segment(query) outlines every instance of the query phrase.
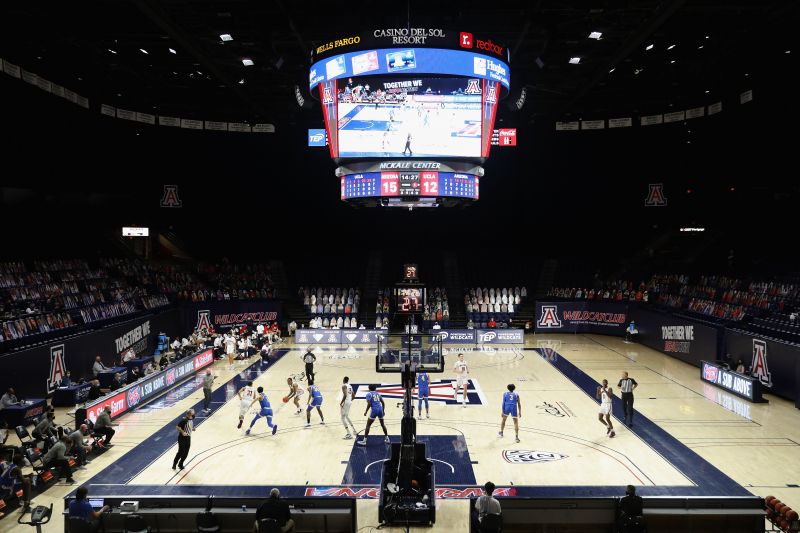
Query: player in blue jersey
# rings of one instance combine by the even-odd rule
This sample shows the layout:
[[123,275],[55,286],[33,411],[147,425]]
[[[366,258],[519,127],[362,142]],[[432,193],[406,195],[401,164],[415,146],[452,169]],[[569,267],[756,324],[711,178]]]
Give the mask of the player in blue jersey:
[[418,408],[419,418],[422,419],[422,404],[424,399],[425,405],[426,418],[429,418],[429,401],[428,399],[430,390],[429,386],[430,382],[430,378],[426,372],[422,371],[417,376],[417,394],[419,399],[418,404]]
[[272,432],[273,436],[277,432],[278,426],[272,423],[273,412],[269,401],[264,391],[263,387],[258,387],[256,395],[250,406],[260,403],[260,411],[256,415],[251,422],[250,427],[245,433],[249,435],[254,425],[259,418],[264,417],[266,418],[268,426],[272,428]]
[[364,414],[366,416],[369,412],[369,418],[365,429],[363,441],[356,441],[356,445],[366,446],[370,428],[376,418],[378,419],[385,435],[385,443],[390,443],[388,432],[383,419],[384,415],[385,404],[380,394],[376,391],[377,385],[371,383],[368,387],[369,391],[366,396],[367,407]]
[[502,437],[507,418],[510,415],[513,419],[516,437],[516,442],[520,443],[519,434],[519,427],[518,420],[522,415],[521,401],[518,393],[515,392],[515,385],[510,383],[507,387],[508,391],[503,394],[502,407],[502,414],[501,429],[498,435]]
[[324,418],[321,410],[321,406],[323,401],[323,397],[319,387],[315,385],[313,380],[309,377],[309,395],[306,412],[307,416],[307,422],[306,427],[310,427],[310,421],[311,411],[316,407],[318,413],[321,419],[321,424],[324,424]]

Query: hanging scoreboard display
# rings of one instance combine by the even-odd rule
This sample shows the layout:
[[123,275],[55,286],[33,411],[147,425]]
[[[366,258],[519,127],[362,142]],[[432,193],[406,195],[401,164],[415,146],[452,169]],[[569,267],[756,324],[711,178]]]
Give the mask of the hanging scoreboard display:
[[375,172],[341,176],[341,200],[371,197],[423,196],[432,197],[448,197],[472,199],[477,200],[479,196],[479,177],[470,174],[447,172]]
[[489,157],[491,146],[512,146],[517,143],[514,129],[494,129],[499,101],[510,91],[509,49],[480,33],[432,28],[375,28],[337,36],[315,45],[309,70],[309,91],[320,100],[325,130],[309,134],[309,142],[321,145],[324,136],[332,159],[341,166],[336,175],[340,179],[341,199],[366,206],[381,206],[409,208],[467,205],[479,199],[479,181],[483,176],[482,164]]

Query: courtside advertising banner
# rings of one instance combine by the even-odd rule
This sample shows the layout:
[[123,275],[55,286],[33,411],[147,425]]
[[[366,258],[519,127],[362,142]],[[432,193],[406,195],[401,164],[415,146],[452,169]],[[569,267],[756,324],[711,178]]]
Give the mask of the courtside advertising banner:
[[442,344],[476,344],[477,340],[477,331],[473,329],[443,329],[439,330],[430,330],[430,343],[436,342],[438,336],[441,340]]
[[478,344],[524,344],[524,329],[477,329],[476,332]]
[[187,302],[181,305],[181,309],[184,331],[191,331],[199,329],[213,330],[218,333],[226,332],[234,327],[247,326],[251,331],[259,324],[267,324],[275,321],[280,322],[282,315],[282,301],[273,299],[223,301]]
[[734,363],[740,359],[750,371],[751,375],[760,381],[765,393],[775,394],[785,398],[795,400],[796,404],[800,409],[800,347],[784,342],[768,339],[739,330],[727,329],[724,334],[726,350]]
[[632,310],[631,317],[635,322],[636,328],[639,332],[636,341],[700,368],[702,360],[716,360],[722,333],[722,327],[716,327],[686,318],[650,310],[639,307]]
[[341,336],[342,330],[307,329],[297,329],[295,336],[295,344],[341,344]]
[[561,302],[537,302],[535,308],[535,331],[540,332],[547,332],[592,333],[616,335],[623,335],[629,321],[629,312],[628,305],[623,303],[596,301],[565,301]]
[[[115,394],[86,405],[86,417],[94,423],[98,415],[108,406],[112,407],[110,415],[112,420],[149,401],[164,391],[192,376],[197,372],[213,363],[213,349],[208,348],[194,355],[181,360],[169,367],[142,380],[127,386]],[[76,419],[80,416],[76,412]]]
[[377,344],[379,335],[386,335],[386,330],[378,329],[350,330],[346,329],[341,331],[341,344]]
[[73,381],[90,376],[95,356],[100,355],[107,366],[114,366],[120,359],[120,353],[132,350],[140,357],[152,355],[156,349],[160,332],[173,336],[186,329],[180,327],[180,312],[175,308],[151,314],[103,328],[96,324],[87,324],[85,333],[27,349],[0,355],[0,391],[13,386],[19,395],[30,398],[44,397],[54,391],[69,370]]

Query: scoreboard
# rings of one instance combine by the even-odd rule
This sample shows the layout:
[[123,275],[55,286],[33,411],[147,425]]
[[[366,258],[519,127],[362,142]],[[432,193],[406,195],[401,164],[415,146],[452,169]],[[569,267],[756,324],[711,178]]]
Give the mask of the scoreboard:
[[407,197],[411,196],[463,198],[477,200],[479,196],[479,177],[474,174],[456,172],[413,170],[387,171],[347,174],[340,177],[341,187],[341,199],[346,200],[359,198],[380,197]]
[[424,287],[398,286],[394,288],[395,295],[396,311],[399,314],[408,314],[421,313],[424,308],[426,291]]

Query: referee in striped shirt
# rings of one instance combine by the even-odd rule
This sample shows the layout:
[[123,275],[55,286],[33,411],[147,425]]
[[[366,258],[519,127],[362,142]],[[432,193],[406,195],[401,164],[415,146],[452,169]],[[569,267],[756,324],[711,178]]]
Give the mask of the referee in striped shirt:
[[633,427],[633,411],[634,397],[633,392],[638,385],[635,379],[629,377],[627,372],[623,372],[622,377],[618,383],[618,386],[621,392],[623,410],[625,422],[629,427]]

